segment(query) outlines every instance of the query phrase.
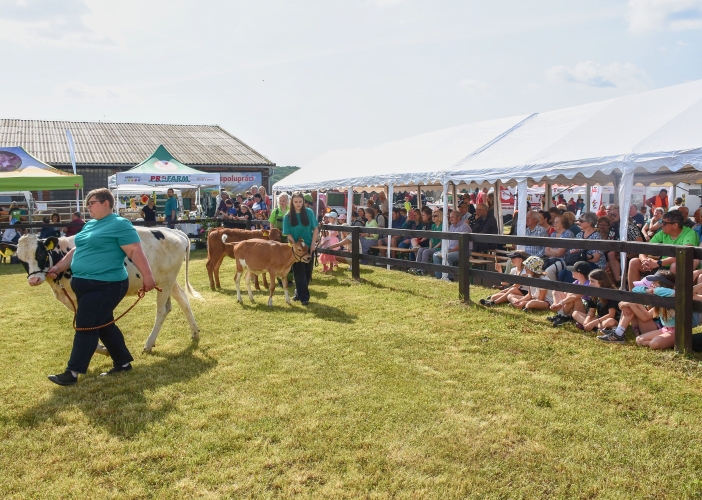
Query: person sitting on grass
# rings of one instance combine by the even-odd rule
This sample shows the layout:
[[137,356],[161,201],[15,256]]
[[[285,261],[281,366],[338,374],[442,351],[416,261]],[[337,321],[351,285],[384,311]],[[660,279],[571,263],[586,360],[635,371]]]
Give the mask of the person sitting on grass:
[[[498,304],[508,302],[511,295],[515,295],[518,298],[522,298],[527,295],[529,291],[526,286],[517,284],[510,284],[503,281],[504,289],[484,299],[480,299],[480,304],[487,307]],[[510,258],[512,267],[509,274],[519,276],[527,276],[523,263],[530,256],[524,251],[515,251],[506,255]],[[495,270],[500,273],[503,273],[502,265],[497,262],[495,264]]]
[[[553,302],[553,295],[552,290],[529,286],[528,293],[524,296],[513,294],[508,297],[508,301],[515,307],[522,309],[526,312],[530,310],[548,310]],[[527,276],[548,281],[548,279],[544,274],[543,265],[543,261],[540,257],[534,256],[530,256],[523,263]]]
[[[587,314],[577,310],[572,312],[572,316],[576,323],[577,328],[587,331],[596,331],[614,327],[616,326],[621,314],[617,302],[593,296],[586,303],[588,310]],[[605,270],[598,269],[590,272],[589,279],[591,287],[615,289]],[[593,295],[598,292],[592,291]]]
[[[570,293],[559,291],[553,291],[554,302],[549,309],[558,314],[546,318],[553,323],[553,326],[561,326],[574,320],[572,316],[575,311],[585,313],[583,301],[590,300],[590,297],[575,293]],[[587,286],[591,285],[588,277],[591,271],[590,263],[584,261],[580,261],[566,268],[571,272],[574,280],[573,284]]]
[[[666,309],[654,307],[650,309],[641,304],[626,302],[619,303],[622,314],[617,327],[604,329],[598,339],[604,342],[622,344],[626,343],[625,334],[626,328],[631,324],[637,335],[637,345],[647,346],[653,349],[665,349],[673,346],[675,338],[675,311],[671,309]],[[632,290],[636,293],[646,293],[664,297],[673,297],[675,293],[675,275],[669,271],[663,270],[654,275],[648,276],[643,281],[637,281]],[[696,319],[699,323],[699,314]]]

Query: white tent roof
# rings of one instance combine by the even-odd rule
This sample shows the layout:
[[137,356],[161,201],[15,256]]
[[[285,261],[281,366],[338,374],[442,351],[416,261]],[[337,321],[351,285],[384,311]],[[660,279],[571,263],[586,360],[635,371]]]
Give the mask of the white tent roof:
[[560,183],[610,183],[614,172],[636,171],[636,181],[657,182],[671,179],[670,171],[678,181],[699,179],[702,168],[702,137],[699,122],[702,111],[702,80],[675,86],[576,107],[538,114],[479,122],[421,135],[372,147],[333,151],[327,153],[276,184],[273,190],[324,189],[383,185],[392,182],[397,186],[448,182],[494,183],[497,179],[505,183],[525,179],[535,182],[547,179]]
[[366,187],[382,185],[392,182],[397,186],[438,183],[440,170],[457,162],[469,154],[500,137],[527,119],[528,115],[512,117],[475,123],[454,127],[370,147],[331,151],[314,160],[289,176],[274,185],[273,190],[280,191],[343,188],[352,187]]
[[634,169],[641,173],[654,172],[663,166],[675,172],[690,164],[702,170],[701,154],[702,139],[697,122],[702,111],[702,80],[583,106],[539,114],[481,153],[458,163],[441,174],[445,180],[504,181],[526,179],[537,181],[546,178],[560,182],[576,181],[607,182],[616,168],[620,173]]

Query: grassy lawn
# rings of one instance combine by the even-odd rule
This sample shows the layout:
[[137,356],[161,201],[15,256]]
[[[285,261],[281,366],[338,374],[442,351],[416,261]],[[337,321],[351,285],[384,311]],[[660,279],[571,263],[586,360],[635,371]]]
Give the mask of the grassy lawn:
[[[232,279],[234,262],[227,259],[222,269],[223,292],[210,292],[202,253],[195,251],[190,280],[207,302],[192,301],[202,340],[192,344],[185,317],[175,303],[152,355],[139,355],[154,320],[153,292],[119,323],[136,358],[132,372],[105,379],[97,375],[111,366],[109,358],[96,356],[87,375],[73,388],[52,385],[45,376],[64,370],[72,342],[71,315],[52,295],[47,285],[30,290],[22,266],[0,265],[2,347],[0,357],[0,497],[5,498],[275,498],[279,497],[342,498],[702,498],[702,367],[699,360],[628,346],[605,345],[576,330],[547,327],[543,313],[527,314],[504,308],[485,309],[458,303],[456,284],[364,267],[360,285],[345,270],[326,276],[316,273],[310,306],[287,306],[279,289],[270,311],[263,293],[256,294],[256,304],[238,305]],[[489,292],[473,287],[474,300]]]

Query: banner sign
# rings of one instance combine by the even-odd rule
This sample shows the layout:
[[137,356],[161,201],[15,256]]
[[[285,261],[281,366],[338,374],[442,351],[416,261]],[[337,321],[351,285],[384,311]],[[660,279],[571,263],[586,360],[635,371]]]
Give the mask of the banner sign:
[[186,173],[159,174],[153,173],[140,173],[118,172],[116,176],[117,185],[124,185],[135,184],[159,186],[166,186],[176,184],[187,184],[205,186],[215,186],[220,184],[220,174],[216,173],[196,173],[198,174]]
[[596,212],[599,208],[601,203],[602,197],[602,186],[596,185],[591,186],[590,205],[589,211]]
[[253,185],[260,186],[262,183],[262,174],[259,172],[228,172],[220,174],[220,184],[233,198],[238,194],[244,195],[246,191],[250,189]]

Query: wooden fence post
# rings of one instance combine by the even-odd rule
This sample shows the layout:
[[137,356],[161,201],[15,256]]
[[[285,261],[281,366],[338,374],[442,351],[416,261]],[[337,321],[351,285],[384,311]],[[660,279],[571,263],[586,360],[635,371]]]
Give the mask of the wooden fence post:
[[360,240],[360,228],[355,225],[352,229],[352,278],[357,281],[360,281],[360,256],[359,252]]
[[686,355],[692,354],[692,310],[693,302],[692,298],[693,278],[693,261],[694,247],[687,246],[676,249],[676,273],[675,296],[675,350]]
[[469,234],[459,234],[459,247],[458,245],[459,259],[458,263],[459,271],[458,277],[459,287],[459,299],[466,303],[470,303],[470,245]]

